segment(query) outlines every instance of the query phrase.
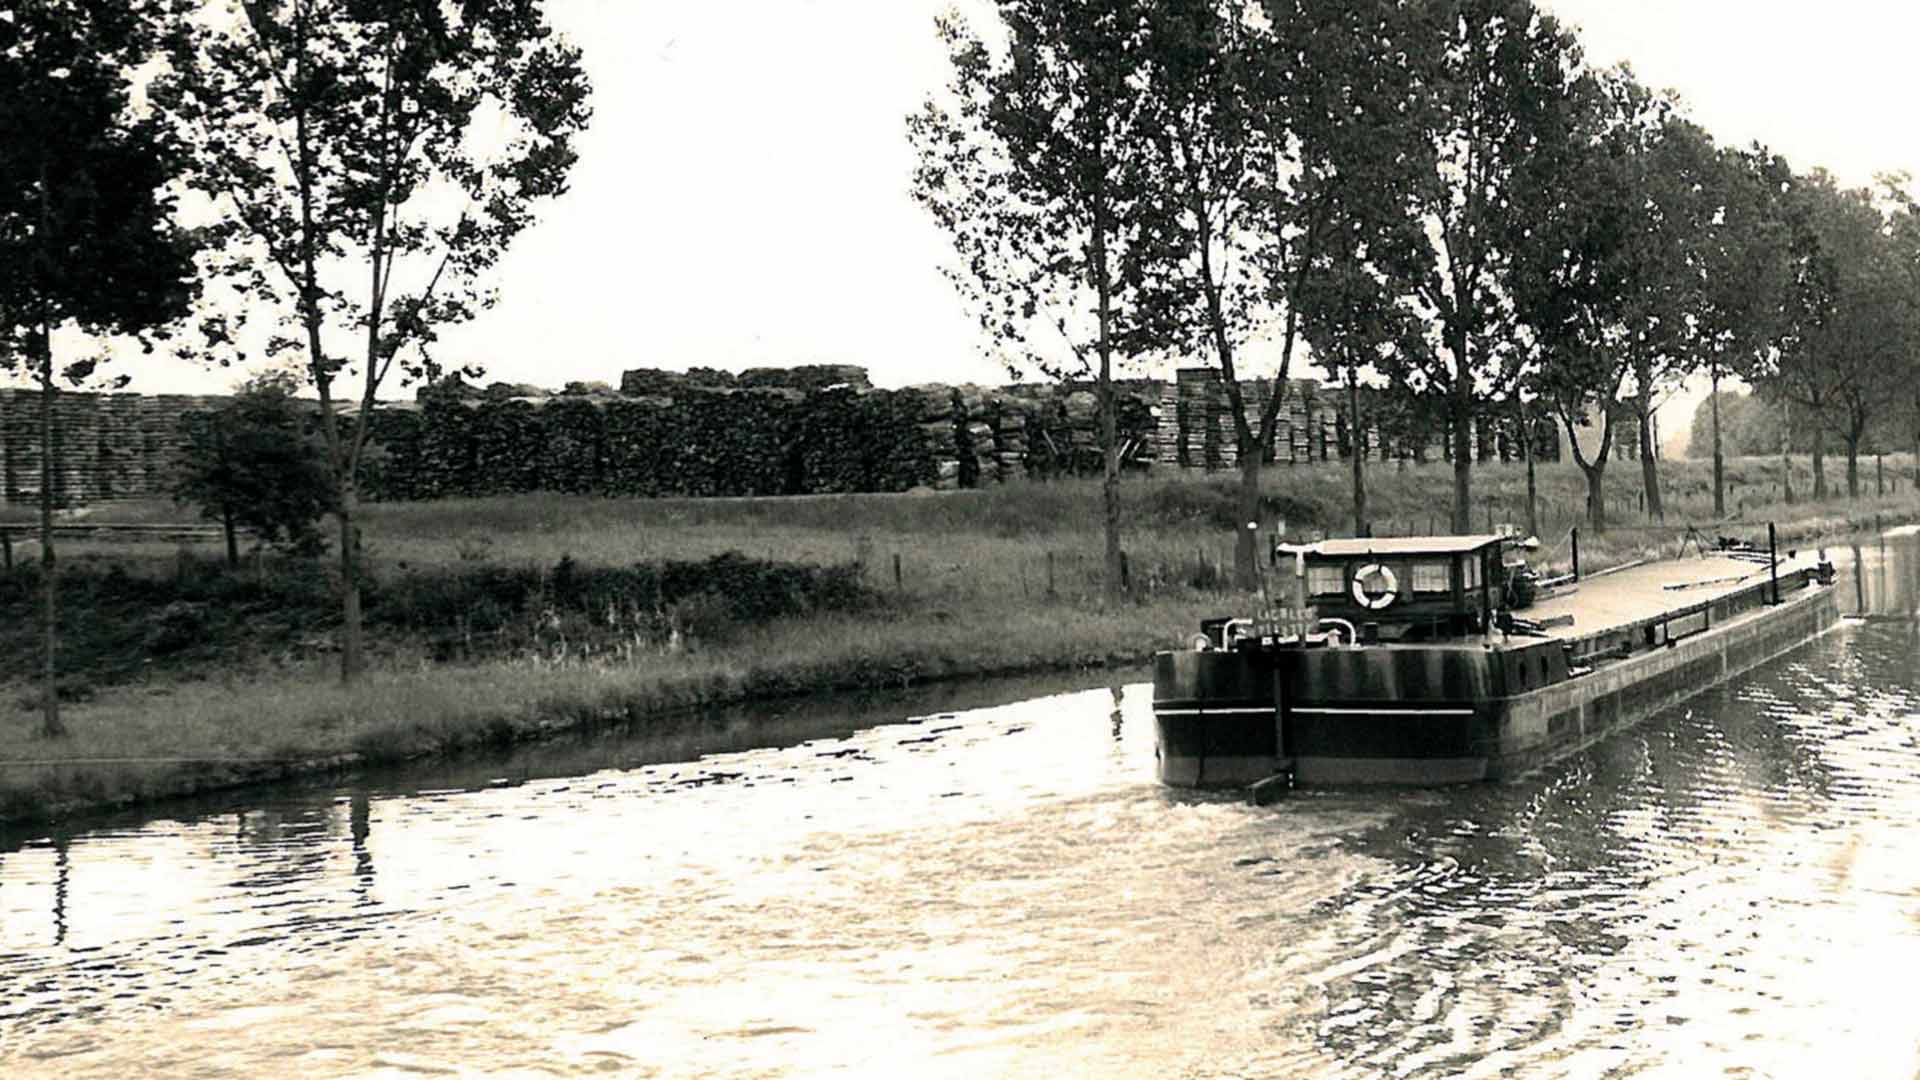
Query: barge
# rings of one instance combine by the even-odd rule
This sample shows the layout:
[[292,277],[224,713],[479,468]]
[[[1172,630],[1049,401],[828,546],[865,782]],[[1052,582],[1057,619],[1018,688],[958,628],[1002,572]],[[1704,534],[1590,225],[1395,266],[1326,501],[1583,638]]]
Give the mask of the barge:
[[1292,603],[1205,621],[1187,649],[1158,653],[1153,661],[1157,773],[1166,785],[1200,788],[1254,787],[1258,799],[1293,785],[1437,785],[1516,776],[1753,668],[1813,638],[1838,621],[1833,569],[1824,559],[1725,542],[1692,556],[1637,564],[1601,575],[1542,582],[1518,560],[1524,542],[1510,534],[1334,540],[1273,548],[1273,562]]

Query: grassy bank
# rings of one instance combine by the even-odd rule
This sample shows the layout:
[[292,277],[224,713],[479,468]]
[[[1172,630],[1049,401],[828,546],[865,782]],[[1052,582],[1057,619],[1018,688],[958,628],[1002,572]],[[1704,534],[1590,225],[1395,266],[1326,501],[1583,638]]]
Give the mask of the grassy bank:
[[[549,496],[374,506],[366,514],[375,669],[363,683],[343,690],[331,674],[334,617],[324,564],[219,570],[217,545],[189,549],[81,542],[69,545],[69,740],[38,740],[31,706],[32,610],[23,567],[0,596],[0,706],[0,821],[28,820],[332,767],[416,757],[588,723],[644,720],[667,712],[786,694],[1139,661],[1185,636],[1199,617],[1244,604],[1228,586],[1236,514],[1232,478],[1130,478],[1123,525],[1135,597],[1115,610],[1100,606],[1099,486],[1093,482],[1042,483],[932,496],[833,496],[767,500],[648,501]],[[732,552],[754,561],[839,570],[852,599],[739,611],[705,598],[645,591],[668,568]],[[1653,524],[1637,513],[1639,468],[1628,462],[1609,475],[1616,527],[1580,539],[1585,570],[1676,550],[1688,524],[1710,524],[1710,474],[1702,462],[1664,463],[1669,522]],[[1902,490],[1882,498],[1787,505],[1759,498],[1779,485],[1780,462],[1755,460],[1732,465],[1735,518],[1705,530],[1763,536],[1767,520],[1782,523],[1787,542],[1912,518],[1917,505],[1901,460]],[[1277,467],[1265,476],[1263,523],[1284,517],[1293,533],[1345,535],[1351,525],[1344,466]],[[1449,469],[1373,467],[1371,493],[1375,534],[1423,532],[1451,489]],[[1585,488],[1577,469],[1558,465],[1539,470],[1543,556],[1563,567]],[[1477,523],[1525,522],[1523,469],[1496,465],[1476,470]],[[163,521],[182,511],[155,506],[94,512],[99,519]],[[568,592],[586,579],[628,590]]]

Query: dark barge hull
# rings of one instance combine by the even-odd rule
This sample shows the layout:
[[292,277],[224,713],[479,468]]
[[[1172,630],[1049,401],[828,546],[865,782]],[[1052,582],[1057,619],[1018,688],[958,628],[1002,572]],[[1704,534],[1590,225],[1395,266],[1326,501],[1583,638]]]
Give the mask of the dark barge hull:
[[[1792,583],[1782,574],[1783,603],[1768,606],[1765,585],[1719,597],[1692,621],[1667,617],[1610,629],[1581,639],[1492,646],[1475,641],[1423,645],[1160,653],[1153,669],[1159,779],[1179,787],[1241,787],[1290,771],[1299,785],[1446,784],[1515,776],[1634,723],[1803,644],[1832,626],[1839,618],[1834,589],[1802,571]],[[1575,663],[1625,653],[1584,673],[1567,669],[1570,657]]]

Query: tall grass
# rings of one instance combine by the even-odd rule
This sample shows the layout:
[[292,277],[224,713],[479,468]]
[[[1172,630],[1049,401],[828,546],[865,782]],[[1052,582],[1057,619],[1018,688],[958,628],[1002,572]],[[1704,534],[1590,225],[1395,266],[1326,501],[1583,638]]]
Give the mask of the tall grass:
[[[821,610],[738,629],[723,640],[684,642],[643,635],[621,649],[540,646],[482,662],[436,663],[419,641],[388,642],[378,669],[351,690],[337,687],[324,658],[105,691],[67,710],[74,738],[54,744],[32,738],[30,716],[0,726],[0,820],[260,779],[317,762],[399,758],[598,720],[637,720],[668,710],[781,694],[1142,659],[1188,633],[1199,617],[1246,605],[1228,586],[1238,515],[1235,475],[1129,477],[1123,485],[1123,540],[1135,597],[1115,609],[1101,606],[1101,488],[1096,480],[1036,482],[936,495],[862,495],[722,500],[625,500],[549,495],[368,506],[363,516],[372,573],[392,592],[415,580],[493,567],[502,581],[538,578],[566,558],[582,568],[619,568],[707,558],[731,551],[779,561],[856,565],[859,582],[883,601],[854,612]],[[1662,463],[1669,520],[1652,524],[1639,511],[1639,466],[1618,462],[1607,476],[1615,524],[1603,535],[1581,532],[1583,570],[1674,551],[1689,524],[1755,537],[1773,519],[1790,542],[1874,518],[1911,519],[1920,508],[1903,458],[1898,492],[1850,503],[1842,497],[1788,506],[1774,497],[1782,472],[1777,458],[1732,462],[1729,522],[1711,522],[1710,468],[1703,461]],[[1283,518],[1294,538],[1351,532],[1346,464],[1270,468],[1262,475],[1262,530]],[[1449,467],[1369,463],[1370,503],[1375,534],[1444,530],[1452,486]],[[1580,518],[1585,482],[1572,464],[1538,469],[1543,559],[1561,568],[1570,560],[1566,532]],[[1525,522],[1525,469],[1516,463],[1475,468],[1475,525]],[[64,557],[88,555],[133,574],[178,574],[190,560],[169,546],[72,544]],[[26,699],[26,687],[0,687],[0,702]],[[165,520],[166,507],[152,506],[143,520]]]

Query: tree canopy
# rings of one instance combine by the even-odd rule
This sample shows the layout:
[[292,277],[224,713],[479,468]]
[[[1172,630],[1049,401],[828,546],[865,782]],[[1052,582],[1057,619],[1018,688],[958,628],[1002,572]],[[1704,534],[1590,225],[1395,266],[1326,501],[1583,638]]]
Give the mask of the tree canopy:
[[378,391],[398,365],[400,379],[431,378],[438,370],[431,350],[441,327],[471,319],[494,299],[487,276],[515,237],[535,223],[536,205],[563,192],[576,157],[574,141],[589,120],[588,85],[577,49],[552,33],[540,0],[257,0],[227,18],[197,21],[174,41],[170,69],[151,92],[188,135],[193,153],[189,181],[220,213],[212,273],[227,283],[244,307],[209,313],[202,324],[211,347],[234,346],[248,316],[265,317],[274,328],[267,352],[301,352],[307,378],[318,392],[339,533],[345,618],[342,675],[351,679],[360,665],[355,513],[365,425],[342,426],[333,408],[337,379],[358,374],[361,414],[372,411]]

